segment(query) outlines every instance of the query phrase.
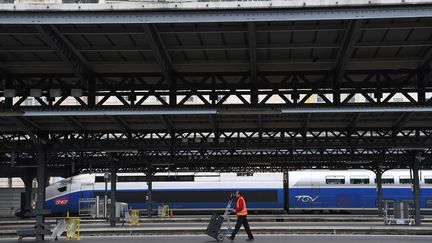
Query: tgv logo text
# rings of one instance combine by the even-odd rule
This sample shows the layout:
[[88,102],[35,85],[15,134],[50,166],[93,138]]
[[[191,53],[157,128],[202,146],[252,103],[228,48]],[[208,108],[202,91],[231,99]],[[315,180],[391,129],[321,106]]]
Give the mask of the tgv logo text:
[[310,203],[312,203],[316,201],[319,197],[320,196],[317,196],[314,198],[310,196],[306,195],[299,195],[294,197],[297,199],[297,202]]

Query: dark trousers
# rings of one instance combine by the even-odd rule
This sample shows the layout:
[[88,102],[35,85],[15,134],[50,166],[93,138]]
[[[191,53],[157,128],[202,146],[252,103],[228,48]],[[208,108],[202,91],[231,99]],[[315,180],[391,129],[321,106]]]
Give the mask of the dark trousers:
[[247,216],[238,216],[236,226],[235,224],[235,228],[231,235],[232,239],[234,239],[236,234],[237,234],[239,230],[242,225],[244,226],[246,232],[247,232],[249,239],[253,239],[254,238],[252,234],[247,220]]

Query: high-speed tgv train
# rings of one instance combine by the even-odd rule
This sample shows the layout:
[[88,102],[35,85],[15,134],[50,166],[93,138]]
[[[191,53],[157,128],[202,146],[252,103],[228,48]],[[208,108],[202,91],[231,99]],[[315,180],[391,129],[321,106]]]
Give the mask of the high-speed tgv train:
[[[377,208],[377,196],[375,180],[375,175],[372,171],[364,170],[304,170],[289,172],[289,187],[288,194],[284,193],[283,173],[256,173],[252,176],[238,176],[234,173],[220,174],[212,173],[178,174],[156,174],[153,179],[153,208],[163,204],[168,205],[175,211],[206,211],[223,209],[231,193],[237,190],[242,190],[247,200],[248,209],[252,211],[282,211],[288,202],[290,210],[313,211],[362,211],[373,210]],[[51,209],[53,213],[78,212],[79,198],[93,198],[97,196],[103,197],[106,193],[103,174],[83,174],[59,181],[47,187],[46,192],[46,207]],[[146,209],[147,179],[144,174],[118,174],[117,191],[117,201],[127,203],[131,209]],[[383,186],[383,199],[397,201],[412,200],[412,181],[409,170],[391,170],[384,173],[382,178]],[[420,178],[421,184],[420,203],[422,209],[432,209],[432,171],[420,171]],[[108,182],[108,196],[110,186]],[[286,199],[283,195],[288,195]]]

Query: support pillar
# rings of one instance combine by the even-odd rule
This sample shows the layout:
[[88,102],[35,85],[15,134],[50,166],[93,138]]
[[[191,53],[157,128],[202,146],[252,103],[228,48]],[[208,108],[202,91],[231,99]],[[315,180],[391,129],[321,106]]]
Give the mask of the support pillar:
[[23,181],[25,186],[25,187],[24,208],[21,208],[21,212],[23,213],[23,217],[25,213],[30,212],[31,208],[31,204],[33,188],[33,182],[34,176],[31,172],[27,170],[22,178]]
[[117,165],[115,161],[112,161],[111,168],[111,185],[110,212],[110,225],[111,227],[115,227],[116,225],[116,193],[117,173]]
[[148,185],[147,194],[147,211],[148,217],[152,217],[152,185],[153,175],[154,175],[153,171],[151,167],[149,167],[147,173],[146,172],[147,182],[147,187]]
[[415,218],[415,225],[417,226],[421,225],[421,221],[420,202],[420,187],[419,168],[419,162],[415,155],[414,160],[412,165],[413,179],[413,194],[414,198]]
[[378,215],[381,216],[383,216],[383,201],[382,182],[382,177],[383,171],[379,168],[378,167],[375,171],[376,177],[376,183],[377,201]]
[[289,171],[285,171],[283,174],[283,181],[284,199],[284,208],[287,213],[289,213],[290,208],[289,201]]
[[35,228],[37,233],[36,236],[36,240],[40,241],[44,240],[44,235],[43,233],[45,225],[45,213],[44,213],[46,193],[46,156],[45,151],[38,149],[37,154],[37,182],[38,186],[37,188],[36,211],[36,224]]

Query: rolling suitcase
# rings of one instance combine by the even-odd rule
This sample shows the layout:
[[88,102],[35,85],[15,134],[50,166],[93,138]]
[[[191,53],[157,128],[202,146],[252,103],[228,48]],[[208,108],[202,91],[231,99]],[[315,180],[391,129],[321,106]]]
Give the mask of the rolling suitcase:
[[[228,215],[231,209],[231,205],[233,201],[233,197],[231,194],[231,197],[226,206],[225,211],[223,215],[214,214],[211,218],[208,226],[206,232],[206,234],[215,239],[218,241],[223,241],[228,234],[232,233],[232,229],[230,225],[230,221]],[[226,223],[226,228],[224,231],[222,228],[224,224],[225,221]]]
[[214,214],[211,218],[208,226],[206,232],[206,234],[215,239],[218,240],[218,237],[224,221],[224,217],[220,215],[216,214]]

